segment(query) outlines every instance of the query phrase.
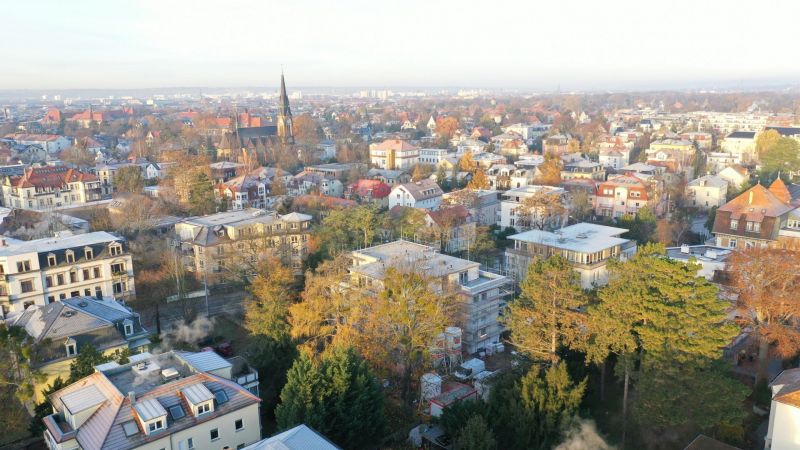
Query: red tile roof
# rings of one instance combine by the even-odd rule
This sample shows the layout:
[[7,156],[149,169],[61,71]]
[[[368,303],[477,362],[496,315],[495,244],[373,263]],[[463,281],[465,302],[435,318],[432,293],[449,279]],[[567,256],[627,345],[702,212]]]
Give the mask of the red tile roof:
[[385,183],[379,180],[367,179],[361,179],[349,186],[352,193],[360,197],[370,197],[374,199],[386,198],[391,193],[391,187]]
[[95,175],[82,172],[76,169],[69,168],[65,166],[47,166],[43,167],[34,167],[28,168],[22,176],[10,177],[10,181],[11,185],[19,188],[27,188],[31,187],[40,188],[62,188],[67,184],[73,182],[80,182],[97,181],[98,179]]

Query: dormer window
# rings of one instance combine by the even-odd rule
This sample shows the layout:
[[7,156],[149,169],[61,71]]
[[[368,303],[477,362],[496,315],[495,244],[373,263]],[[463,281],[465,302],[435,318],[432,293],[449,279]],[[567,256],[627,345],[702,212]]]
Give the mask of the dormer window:
[[68,338],[65,343],[66,352],[68,357],[69,357],[77,355],[77,344],[74,338]]
[[113,244],[109,247],[109,251],[112,256],[118,256],[122,254],[122,247],[120,244],[116,243],[114,244]]
[[88,247],[84,249],[85,257],[88,260],[92,260],[93,258],[93,250],[90,248]]
[[730,225],[730,227],[732,230],[736,230],[738,227],[738,220],[731,220]]
[[74,263],[75,261],[74,251],[70,250],[67,250],[65,254],[66,254],[66,259],[68,263]]
[[211,402],[206,402],[208,403],[204,403],[197,406],[197,416],[207,413],[211,411]]
[[50,253],[47,257],[48,262],[48,266],[51,267],[55,266],[57,263],[56,257],[54,254]]
[[214,394],[202,383],[197,383],[181,389],[181,393],[186,400],[195,416],[196,417],[214,411],[214,406],[213,402],[215,398]]
[[147,424],[148,428],[148,434],[160,430],[164,428],[164,423],[163,419],[158,419]]
[[123,323],[124,331],[125,336],[129,336],[134,333],[133,332],[133,323],[130,319],[126,319]]

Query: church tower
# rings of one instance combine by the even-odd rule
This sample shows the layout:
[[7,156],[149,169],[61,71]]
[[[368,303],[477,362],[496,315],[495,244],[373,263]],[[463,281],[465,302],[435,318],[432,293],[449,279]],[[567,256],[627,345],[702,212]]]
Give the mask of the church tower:
[[291,112],[283,74],[282,72],[281,77],[280,97],[278,109],[277,126],[277,134],[283,143],[288,144],[294,144],[292,115]]

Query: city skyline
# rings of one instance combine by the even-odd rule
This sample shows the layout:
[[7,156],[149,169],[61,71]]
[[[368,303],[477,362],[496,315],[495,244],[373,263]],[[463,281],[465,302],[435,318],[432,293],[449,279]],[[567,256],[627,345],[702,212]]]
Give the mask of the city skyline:
[[[335,88],[399,88],[464,87],[552,91],[631,90],[767,86],[793,84],[800,74],[797,62],[783,56],[777,43],[792,41],[792,11],[800,12],[800,4],[786,1],[769,10],[732,9],[722,2],[680,2],[655,14],[637,7],[637,2],[619,1],[612,4],[541,4],[506,1],[491,5],[411,1],[389,4],[349,1],[347,7],[309,0],[289,4],[240,1],[222,7],[212,2],[83,2],[78,10],[75,5],[50,1],[16,5],[7,12],[7,36],[26,36],[26,46],[8,45],[4,50],[6,65],[0,76],[0,90],[199,88],[275,87],[282,65],[293,89],[311,86]],[[474,21],[476,8],[481,10],[481,22]]]

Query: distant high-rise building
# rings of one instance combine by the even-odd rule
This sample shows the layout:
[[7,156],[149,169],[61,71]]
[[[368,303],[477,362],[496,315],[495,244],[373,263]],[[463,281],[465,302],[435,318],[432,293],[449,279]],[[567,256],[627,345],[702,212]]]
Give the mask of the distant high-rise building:
[[285,84],[284,76],[282,73],[281,78],[280,96],[277,123],[277,133],[282,142],[288,144],[294,144],[292,116]]

